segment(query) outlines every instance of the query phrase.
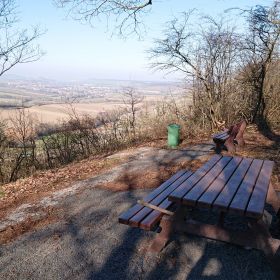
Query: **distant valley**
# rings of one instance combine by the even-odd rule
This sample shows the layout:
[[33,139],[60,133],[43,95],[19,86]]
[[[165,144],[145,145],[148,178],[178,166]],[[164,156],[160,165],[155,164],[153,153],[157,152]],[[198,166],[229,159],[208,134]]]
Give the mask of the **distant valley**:
[[14,114],[14,110],[18,108],[25,107],[41,122],[54,123],[61,119],[66,118],[70,102],[79,114],[87,114],[95,117],[99,113],[108,111],[119,108],[124,105],[123,98],[123,92],[128,88],[133,88],[136,93],[144,97],[142,102],[143,106],[149,107],[164,99],[167,99],[172,97],[179,98],[186,92],[181,84],[173,82],[155,82],[133,81],[101,80],[90,80],[83,82],[60,82],[48,80],[5,79],[7,80],[0,80],[0,117],[3,119],[8,119]]

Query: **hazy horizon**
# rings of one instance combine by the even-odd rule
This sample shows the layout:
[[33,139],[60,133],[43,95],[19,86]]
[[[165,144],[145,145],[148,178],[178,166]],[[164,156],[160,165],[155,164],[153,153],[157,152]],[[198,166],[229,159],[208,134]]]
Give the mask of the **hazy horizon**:
[[104,81],[121,82],[121,81],[126,82],[135,82],[146,83],[144,82],[151,83],[155,83],[166,84],[170,83],[175,84],[180,84],[185,82],[182,78],[174,79],[158,79],[160,80],[152,79],[128,79],[106,78],[102,78],[88,77],[84,78],[82,77],[74,79],[69,78],[64,79],[60,79],[59,77],[54,78],[50,78],[42,76],[36,76],[20,74],[14,74],[10,72],[8,72],[1,76],[0,77],[0,82],[13,81],[42,81],[58,83],[87,83],[93,81],[100,82]]

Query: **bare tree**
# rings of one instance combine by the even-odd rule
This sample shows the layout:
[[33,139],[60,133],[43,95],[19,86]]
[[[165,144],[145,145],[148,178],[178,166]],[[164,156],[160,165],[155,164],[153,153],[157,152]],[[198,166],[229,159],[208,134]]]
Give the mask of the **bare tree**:
[[253,92],[252,94],[254,106],[253,110],[252,121],[257,121],[257,119],[263,119],[266,107],[266,95],[268,80],[268,74],[272,65],[273,59],[278,59],[279,49],[280,27],[280,2],[275,0],[271,7],[260,6],[256,6],[248,10],[243,11],[247,19],[249,26],[249,31],[245,38],[243,48],[245,51],[242,59],[243,65],[243,77],[249,84]]
[[38,60],[42,55],[42,53],[38,45],[34,45],[35,41],[42,33],[37,26],[30,32],[26,29],[19,30],[17,26],[18,21],[15,0],[1,0],[0,3],[0,76],[13,67],[17,64],[22,63],[26,63]]
[[7,139],[5,133],[5,125],[1,118],[0,123],[0,182],[4,182],[5,178],[5,175],[3,171],[3,167],[5,160],[5,155],[7,143]]
[[32,141],[36,132],[36,120],[33,114],[30,113],[28,109],[24,108],[20,108],[15,110],[14,114],[11,115],[9,119],[10,125],[11,123],[10,127],[13,136],[16,141],[17,142],[21,144],[21,146],[26,147],[30,145],[30,141]]
[[143,97],[136,92],[135,91],[133,88],[127,88],[124,90],[123,97],[124,95],[123,101],[127,108],[127,110],[129,117],[129,125],[133,135],[134,138],[136,134],[136,114],[139,109],[138,106],[143,100]]
[[26,174],[30,172],[33,167],[36,168],[38,167],[36,157],[36,145],[35,141],[37,136],[36,129],[37,120],[26,108],[22,108],[16,110],[14,114],[9,118],[10,127],[9,128],[9,134],[8,138],[15,144],[14,159],[14,163],[11,170],[10,181],[14,180],[18,177],[18,173],[21,171]]
[[64,7],[68,9],[69,13],[74,19],[87,22],[93,24],[94,20],[105,17],[106,20],[113,18],[116,22],[116,26],[120,35],[128,35],[135,32],[139,35],[141,30],[144,26],[142,20],[143,15],[147,12],[152,4],[152,0],[54,0],[58,7]]
[[155,47],[150,50],[151,58],[153,62],[151,65],[154,69],[169,72],[180,72],[187,80],[193,84],[193,100],[195,107],[199,110],[198,115],[207,118],[212,127],[217,127],[221,121],[225,119],[225,113],[222,107],[225,105],[227,93],[231,90],[231,79],[237,65],[237,59],[239,40],[234,28],[222,19],[220,20],[215,20],[209,17],[200,18],[201,24],[196,24],[194,29],[191,21],[192,11],[185,13],[180,21],[177,17],[169,23],[164,33],[164,38],[155,41]]

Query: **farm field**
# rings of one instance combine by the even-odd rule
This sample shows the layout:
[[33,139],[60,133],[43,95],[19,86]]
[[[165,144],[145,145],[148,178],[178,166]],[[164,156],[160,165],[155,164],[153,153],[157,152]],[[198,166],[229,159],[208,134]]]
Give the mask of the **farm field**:
[[175,83],[163,83],[131,82],[128,84],[124,81],[95,81],[88,84],[71,84],[55,83],[51,81],[25,81],[17,80],[15,81],[8,81],[0,83],[0,118],[6,120],[10,118],[14,115],[17,108],[26,107],[31,114],[40,122],[45,123],[55,123],[67,117],[69,113],[70,108],[69,104],[71,103],[77,113],[81,115],[86,114],[94,117],[98,114],[120,108],[125,106],[123,93],[126,88],[133,88],[137,94],[143,97],[143,101],[137,107],[150,108],[158,102],[171,98],[171,96],[177,100],[182,97],[183,88],[179,85]]
[[[66,118],[69,111],[69,105],[63,103],[60,104],[53,104],[38,106],[38,105],[28,108],[28,111],[39,121],[43,123],[55,123],[61,120]],[[97,103],[80,103],[72,104],[78,114],[86,114],[92,116],[96,116],[98,113],[106,111],[111,110],[118,107],[119,103],[112,103],[101,102]],[[14,115],[16,109],[5,109],[1,111],[1,119],[8,119]]]
[[[59,103],[57,104],[37,105],[29,107],[28,110],[39,122],[46,123],[55,123],[66,118],[67,118],[70,108],[69,104],[63,103]],[[97,116],[99,113],[106,112],[116,109],[120,109],[120,108],[125,106],[121,98],[117,98],[114,100],[108,100],[100,99],[95,101],[97,102],[92,101],[89,103],[80,102],[82,103],[72,103],[73,107],[79,115],[84,115]],[[154,106],[159,102],[168,99],[168,97],[156,96],[145,96],[142,103],[137,106],[141,107],[150,108]],[[12,117],[15,113],[16,109],[7,109],[5,108],[0,110],[0,118],[6,120]]]

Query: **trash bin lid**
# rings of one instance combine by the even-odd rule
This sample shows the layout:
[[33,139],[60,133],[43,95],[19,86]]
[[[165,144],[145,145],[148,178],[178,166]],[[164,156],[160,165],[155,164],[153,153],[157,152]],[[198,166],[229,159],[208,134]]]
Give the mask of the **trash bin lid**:
[[181,129],[179,128],[181,128],[180,125],[174,124],[169,124],[168,127],[173,128]]

